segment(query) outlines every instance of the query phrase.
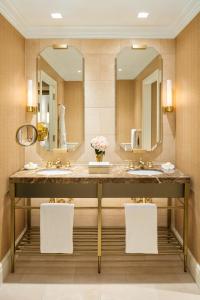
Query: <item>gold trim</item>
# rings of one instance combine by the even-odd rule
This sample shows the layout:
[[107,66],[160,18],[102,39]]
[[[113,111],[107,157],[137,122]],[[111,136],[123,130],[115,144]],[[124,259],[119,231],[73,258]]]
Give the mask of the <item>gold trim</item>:
[[98,273],[101,273],[101,264],[102,246],[102,202],[101,204],[102,198],[102,183],[98,183],[97,189],[98,207]]
[[26,112],[37,113],[38,109],[37,106],[27,106],[26,108]]
[[[17,129],[16,136],[16,142],[21,146],[27,147],[32,145],[36,143],[38,136],[38,132],[35,126],[34,126],[30,124],[26,124],[21,126]],[[19,137],[18,136],[21,129],[25,127],[29,127],[32,128],[35,132],[35,137],[30,144],[26,145],[27,144],[20,143]]]
[[184,272],[187,272],[187,264],[188,246],[188,204],[190,189],[190,184],[186,183],[185,185],[184,192],[184,217],[183,236],[183,240],[184,258]]
[[145,44],[134,44],[130,47],[134,50],[143,50],[147,49],[147,45]]
[[165,106],[164,109],[165,112],[173,112],[174,111],[174,107],[172,106]]
[[62,49],[68,49],[68,45],[66,44],[53,44],[52,47],[54,49],[59,49],[57,50]]

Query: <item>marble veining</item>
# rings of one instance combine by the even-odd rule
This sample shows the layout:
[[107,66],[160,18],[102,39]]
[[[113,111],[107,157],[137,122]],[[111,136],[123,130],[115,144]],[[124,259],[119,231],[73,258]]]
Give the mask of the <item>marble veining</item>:
[[[38,170],[42,170],[42,168],[35,170],[21,170],[17,172],[10,176],[10,183],[58,183],[62,184],[73,183],[112,183],[110,182],[117,183],[162,183],[166,182],[177,183],[183,183],[190,182],[190,177],[182,173],[180,170],[176,169],[173,171],[168,172],[164,172],[161,174],[151,176],[147,175],[133,175],[127,173],[127,166],[123,165],[114,165],[110,168],[110,172],[107,174],[89,174],[87,165],[74,164],[70,168],[71,172],[70,174],[48,175],[50,176],[37,174]],[[159,170],[160,170],[160,164],[153,168]]]

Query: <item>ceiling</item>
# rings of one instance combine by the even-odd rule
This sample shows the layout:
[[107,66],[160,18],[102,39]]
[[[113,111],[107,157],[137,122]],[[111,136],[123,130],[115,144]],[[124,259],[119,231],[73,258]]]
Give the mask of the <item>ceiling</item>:
[[[27,38],[66,38],[70,37],[79,38],[169,38],[174,38],[194,17],[200,10],[200,0],[108,0],[28,0],[0,0],[0,12]],[[50,14],[54,12],[59,12],[63,14],[63,19],[57,20],[52,19]],[[137,14],[142,11],[148,11],[150,16],[146,19],[138,19]]]
[[79,51],[72,47],[70,47],[67,49],[53,49],[52,47],[48,47],[39,54],[48,62],[48,63],[60,76],[64,81],[82,81],[83,79],[83,60],[82,56],[79,52]]
[[123,49],[117,57],[117,79],[120,80],[129,80],[134,79],[146,68],[155,57],[159,55],[159,54],[154,48],[150,47],[144,50],[133,50],[132,48],[128,47]]

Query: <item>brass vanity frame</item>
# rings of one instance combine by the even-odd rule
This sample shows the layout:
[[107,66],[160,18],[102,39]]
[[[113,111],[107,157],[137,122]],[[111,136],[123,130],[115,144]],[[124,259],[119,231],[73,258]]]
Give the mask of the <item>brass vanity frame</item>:
[[[31,209],[39,209],[39,207],[31,207],[31,198],[48,198],[59,197],[66,198],[70,197],[77,198],[98,198],[98,207],[80,207],[88,209],[89,208],[98,209],[98,220],[97,225],[98,243],[97,247],[98,267],[98,274],[101,270],[102,244],[102,209],[114,209],[118,208],[122,209],[122,207],[107,206],[102,206],[102,198],[122,198],[141,197],[164,198],[168,198],[168,203],[167,207],[157,207],[167,209],[170,213],[172,209],[184,208],[183,225],[183,244],[184,266],[184,271],[187,271],[188,236],[188,202],[190,190],[190,184],[188,179],[184,180],[172,182],[147,182],[143,183],[133,182],[120,183],[120,181],[116,182],[106,181],[102,178],[95,181],[86,180],[85,182],[66,183],[48,182],[39,183],[35,182],[18,182],[14,180],[10,180],[11,213],[11,272],[14,272],[15,268],[15,253],[16,249],[15,242],[15,209],[27,209],[27,228],[31,229]],[[171,198],[183,198],[184,202],[180,205],[172,205]],[[19,205],[15,198],[27,198],[26,204],[22,205]],[[171,226],[171,213],[168,214],[168,226]]]

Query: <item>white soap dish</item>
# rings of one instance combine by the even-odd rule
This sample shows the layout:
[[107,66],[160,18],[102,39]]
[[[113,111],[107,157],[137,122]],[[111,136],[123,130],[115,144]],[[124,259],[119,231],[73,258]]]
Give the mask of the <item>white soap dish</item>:
[[24,168],[26,170],[34,170],[38,168],[38,164],[36,163],[30,162],[26,164],[25,163]]

